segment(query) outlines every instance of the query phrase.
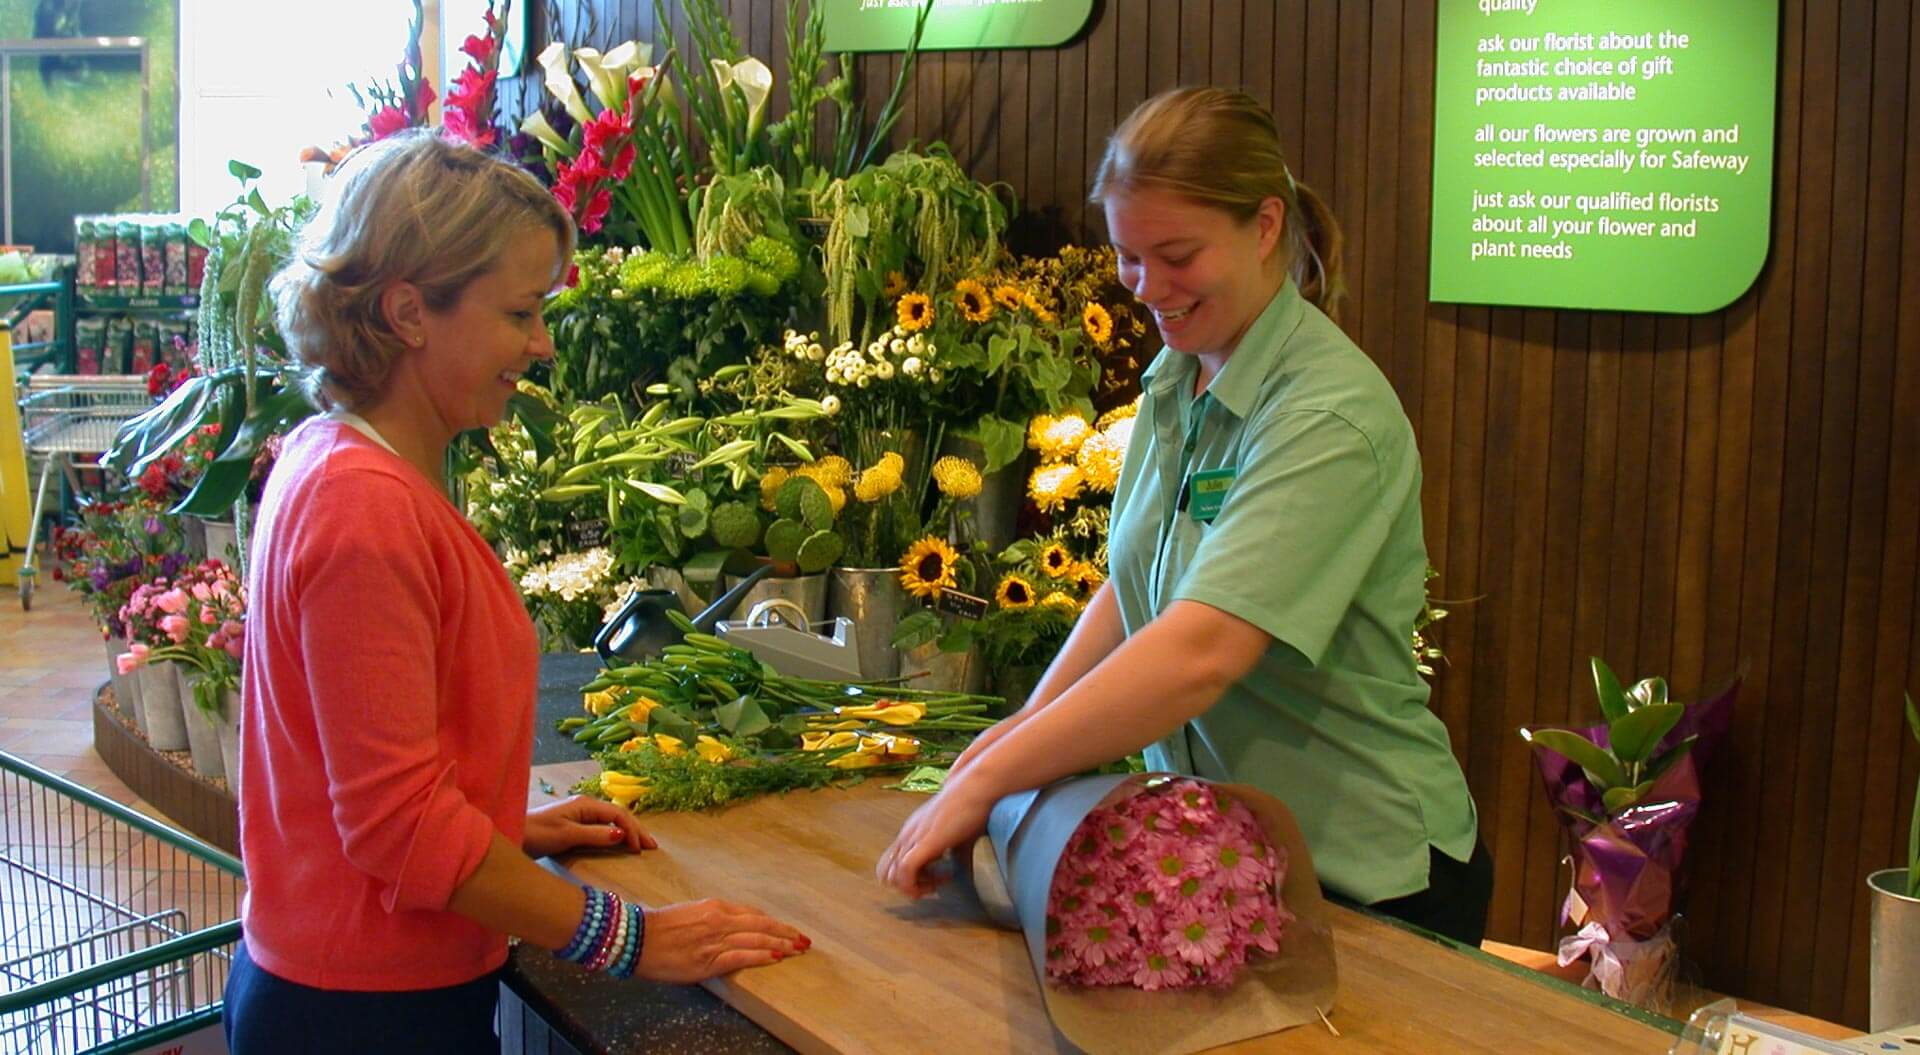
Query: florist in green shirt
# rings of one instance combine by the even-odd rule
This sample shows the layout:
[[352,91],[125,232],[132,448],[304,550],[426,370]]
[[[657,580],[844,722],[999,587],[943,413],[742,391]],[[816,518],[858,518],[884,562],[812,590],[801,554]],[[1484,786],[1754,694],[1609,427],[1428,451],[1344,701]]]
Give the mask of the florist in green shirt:
[[1321,881],[1333,893],[1477,946],[1483,934],[1492,876],[1468,788],[1412,655],[1412,622],[1423,606],[1426,560],[1420,516],[1420,464],[1412,430],[1388,381],[1325,313],[1339,297],[1339,233],[1323,202],[1287,173],[1270,113],[1244,94],[1207,88],[1177,90],[1147,101],[1114,133],[1096,181],[1123,281],[1154,314],[1166,347],[1142,377],[1143,395],[1115,498],[1109,537],[1111,573],[1022,711],[983,735],[954,765],[944,790],[910,819],[878,865],[881,879],[916,895],[931,888],[925,866],[979,833],[994,800],[1145,749],[1149,768],[1257,785],[1284,801],[1299,819]]

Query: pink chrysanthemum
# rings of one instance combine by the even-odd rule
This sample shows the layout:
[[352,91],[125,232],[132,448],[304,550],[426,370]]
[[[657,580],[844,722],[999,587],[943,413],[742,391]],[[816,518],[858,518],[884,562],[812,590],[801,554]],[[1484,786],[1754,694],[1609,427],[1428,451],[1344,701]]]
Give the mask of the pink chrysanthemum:
[[1203,966],[1211,963],[1224,955],[1228,947],[1229,926],[1223,918],[1213,917],[1198,911],[1191,911],[1176,918],[1169,929],[1166,949],[1188,963]]
[[1148,991],[1183,986],[1188,983],[1190,972],[1184,963],[1163,953],[1151,952],[1137,965],[1131,979],[1132,983],[1139,988]]

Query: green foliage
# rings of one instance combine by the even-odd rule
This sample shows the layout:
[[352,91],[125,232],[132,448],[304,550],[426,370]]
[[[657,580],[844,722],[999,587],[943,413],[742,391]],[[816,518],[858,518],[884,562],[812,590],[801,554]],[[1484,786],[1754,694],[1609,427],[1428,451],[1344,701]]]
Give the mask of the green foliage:
[[840,535],[831,530],[822,529],[815,531],[802,542],[795,555],[795,562],[803,574],[817,574],[830,568],[844,551],[844,542]]
[[775,521],[767,528],[764,539],[768,554],[774,560],[789,563],[797,563],[802,545],[811,535],[804,523],[794,519],[783,518]]
[[1665,680],[1647,677],[1625,691],[1611,669],[1598,657],[1591,659],[1597,698],[1609,733],[1606,748],[1570,730],[1521,728],[1521,735],[1527,742],[1560,754],[1581,767],[1588,781],[1600,792],[1608,815],[1615,815],[1641,801],[1656,780],[1690,752],[1696,737],[1689,736],[1657,756],[1655,751],[1684,715],[1686,705],[1668,699]]
[[722,546],[735,549],[751,549],[759,542],[761,534],[761,524],[759,512],[750,504],[739,501],[728,501],[716,506],[711,515],[711,529],[715,542]]
[[[820,753],[791,753],[741,764],[713,765],[690,753],[665,755],[650,743],[629,751],[606,751],[595,756],[604,769],[633,773],[649,783],[643,805],[650,810],[675,811],[708,809],[772,793],[826,787],[838,781],[850,781],[849,774],[826,765],[833,756]],[[572,790],[593,795],[600,792],[597,773]],[[730,748],[738,745],[738,741],[723,738]]]

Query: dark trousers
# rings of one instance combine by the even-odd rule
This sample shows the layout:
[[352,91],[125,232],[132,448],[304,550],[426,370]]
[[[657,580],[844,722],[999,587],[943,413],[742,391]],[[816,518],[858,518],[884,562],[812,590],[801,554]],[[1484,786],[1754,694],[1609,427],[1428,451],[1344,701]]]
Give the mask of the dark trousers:
[[[1417,893],[1364,906],[1367,910],[1401,920],[1477,948],[1484,937],[1493,884],[1493,869],[1490,855],[1483,842],[1477,842],[1469,862],[1459,862],[1430,845],[1430,879],[1428,888]],[[1333,893],[1333,898],[1347,904],[1353,904]]]
[[409,1055],[468,1055],[501,1051],[494,1024],[499,982],[497,971],[466,983],[438,989],[387,992],[337,991],[309,987],[273,975],[252,962],[243,942],[238,946],[225,992],[223,1025],[231,1055],[286,1055],[399,1052]]

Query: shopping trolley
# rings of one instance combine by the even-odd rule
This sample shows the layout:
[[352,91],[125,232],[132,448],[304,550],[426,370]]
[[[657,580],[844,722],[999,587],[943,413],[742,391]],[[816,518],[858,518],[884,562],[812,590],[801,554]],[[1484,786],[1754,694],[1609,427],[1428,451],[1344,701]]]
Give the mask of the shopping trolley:
[[240,931],[238,908],[244,885],[237,859],[89,790],[0,751],[0,1055],[142,1052],[161,1045],[225,1051],[219,1038],[220,1002]]
[[135,375],[36,375],[29,378],[27,391],[19,403],[25,454],[39,469],[24,561],[18,578],[22,609],[30,609],[36,576],[35,545],[43,517],[49,477],[56,466],[63,468],[68,485],[76,494],[82,489],[75,457],[79,455],[97,455],[108,450],[122,424],[146,411],[152,404],[145,378]]

